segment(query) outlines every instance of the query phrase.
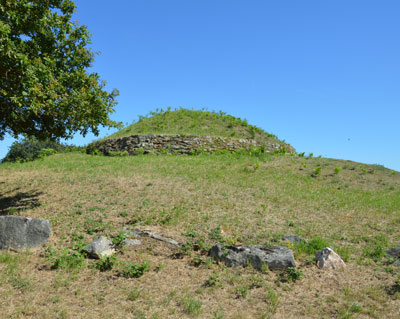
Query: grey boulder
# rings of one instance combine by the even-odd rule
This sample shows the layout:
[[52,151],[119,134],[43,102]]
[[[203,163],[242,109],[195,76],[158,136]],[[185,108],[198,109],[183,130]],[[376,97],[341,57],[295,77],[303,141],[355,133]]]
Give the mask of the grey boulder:
[[252,246],[231,246],[225,247],[221,244],[217,244],[210,249],[210,256],[216,260],[224,262],[228,267],[242,266],[244,267],[250,264],[256,269],[261,270],[265,264],[270,270],[278,269],[286,269],[290,267],[296,267],[296,266],[292,250],[286,247],[279,246],[273,247],[267,247],[258,245]]
[[26,249],[35,248],[44,245],[51,233],[49,221],[35,218],[31,218],[19,216],[0,216],[0,249]]
[[116,250],[114,245],[113,244],[109,239],[104,236],[100,236],[91,243],[87,245],[85,249],[87,253],[91,256],[95,258],[100,258],[110,256],[114,254]]

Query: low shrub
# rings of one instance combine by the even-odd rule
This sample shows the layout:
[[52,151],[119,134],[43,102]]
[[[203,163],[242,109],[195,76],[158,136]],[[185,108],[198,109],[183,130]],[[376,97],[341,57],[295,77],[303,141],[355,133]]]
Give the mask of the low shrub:
[[129,264],[124,267],[122,274],[125,278],[138,278],[142,276],[149,268],[148,264],[145,262],[146,263],[138,264]]
[[10,147],[8,152],[4,158],[3,157],[2,163],[9,162],[26,162],[52,155],[61,152],[69,151],[79,149],[78,147],[72,146],[68,146],[59,142],[55,141],[47,140],[41,141],[33,137],[28,137],[30,138],[25,138],[15,141]]

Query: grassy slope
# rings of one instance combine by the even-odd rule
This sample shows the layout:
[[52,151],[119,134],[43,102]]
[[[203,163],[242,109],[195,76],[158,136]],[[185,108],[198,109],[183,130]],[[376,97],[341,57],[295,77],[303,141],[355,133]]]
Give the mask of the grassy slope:
[[[143,156],[117,158],[89,156],[81,154],[64,154],[25,164],[4,164],[0,166],[1,214],[16,214],[50,219],[53,234],[47,246],[58,253],[74,244],[78,235],[86,244],[101,234],[116,235],[122,227],[149,229],[184,242],[189,238],[182,233],[195,235],[195,240],[204,236],[207,246],[215,242],[210,234],[218,226],[224,227],[228,243],[263,244],[278,244],[282,234],[295,233],[307,239],[321,238],[347,257],[347,271],[324,272],[317,269],[312,261],[313,255],[295,248],[297,264],[305,276],[301,281],[286,282],[275,272],[261,273],[251,269],[234,269],[207,262],[207,256],[191,250],[180,258],[177,249],[149,239],[136,249],[127,249],[118,256],[119,261],[113,270],[102,272],[94,268],[96,261],[86,260],[82,268],[50,270],[51,263],[42,249],[35,253],[0,252],[0,307],[5,318],[20,318],[28,316],[36,318],[185,318],[370,318],[398,318],[400,305],[399,288],[395,283],[399,269],[387,264],[387,259],[380,254],[382,248],[400,244],[400,174],[381,167],[339,160],[272,155],[257,157],[247,155]],[[140,263],[149,261],[150,270],[139,278],[128,279],[120,276],[124,262]],[[200,259],[205,263],[195,268]],[[317,167],[321,168],[320,174],[315,175]]]
[[248,124],[247,121],[226,114],[222,112],[218,113],[214,112],[189,110],[185,109],[180,109],[173,111],[168,111],[154,112],[150,113],[150,117],[143,117],[137,122],[108,137],[111,138],[116,138],[128,136],[136,134],[190,134],[212,136],[218,136],[244,138],[253,138],[261,141],[280,142],[277,137],[264,131],[257,127]]

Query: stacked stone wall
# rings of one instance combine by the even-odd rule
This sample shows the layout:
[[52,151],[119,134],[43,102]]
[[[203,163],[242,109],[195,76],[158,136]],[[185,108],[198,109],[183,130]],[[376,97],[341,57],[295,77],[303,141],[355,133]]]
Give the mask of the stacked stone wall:
[[216,152],[225,150],[231,152],[245,149],[248,150],[261,148],[267,153],[278,151],[284,149],[288,152],[292,152],[296,151],[290,145],[282,143],[262,142],[252,139],[234,138],[210,136],[186,135],[163,135],[165,134],[155,135],[152,134],[148,135],[135,135],[114,139],[108,139],[90,144],[88,148],[88,153],[91,150],[96,149],[106,155],[111,155],[116,152],[126,152],[130,155],[134,155],[142,153],[151,153],[161,154],[165,153],[186,154],[192,154],[200,152]]

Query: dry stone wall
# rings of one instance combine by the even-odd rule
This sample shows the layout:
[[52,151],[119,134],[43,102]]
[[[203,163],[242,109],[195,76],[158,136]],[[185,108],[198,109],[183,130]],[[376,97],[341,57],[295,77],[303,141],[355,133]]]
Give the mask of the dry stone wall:
[[148,153],[152,152],[158,154],[168,153],[183,154],[192,154],[200,152],[215,152],[225,150],[232,152],[244,149],[248,150],[262,148],[268,153],[283,150],[287,152],[295,152],[294,148],[287,144],[281,143],[262,142],[251,139],[234,138],[210,136],[186,135],[163,135],[165,134],[155,135],[133,135],[128,137],[124,137],[116,139],[109,139],[93,143],[89,145],[87,150],[89,154],[94,148],[106,155],[111,155],[117,152],[125,152],[131,155],[136,155],[142,153]]

